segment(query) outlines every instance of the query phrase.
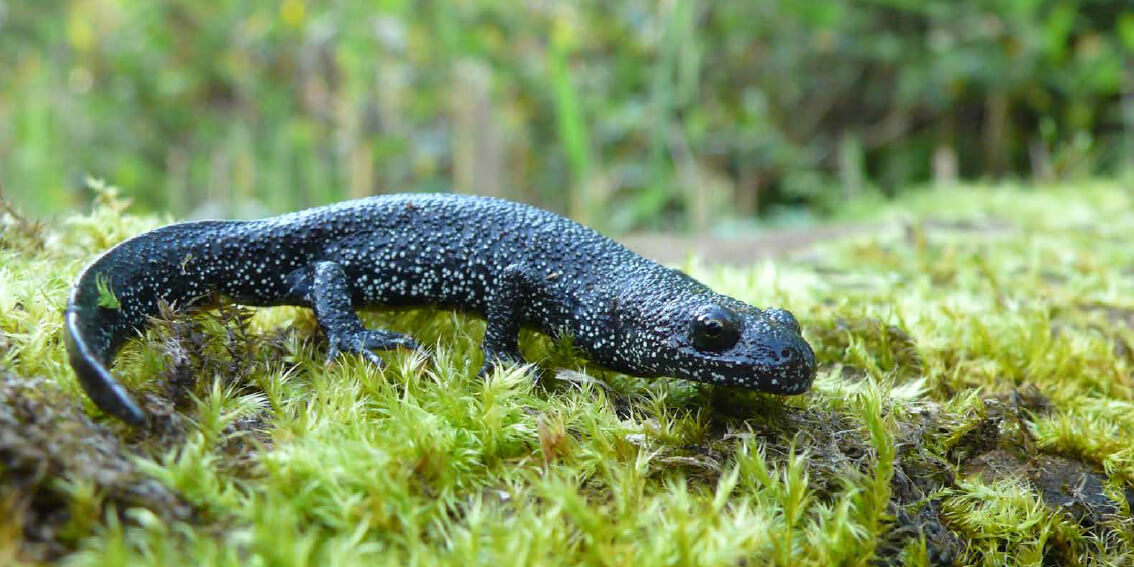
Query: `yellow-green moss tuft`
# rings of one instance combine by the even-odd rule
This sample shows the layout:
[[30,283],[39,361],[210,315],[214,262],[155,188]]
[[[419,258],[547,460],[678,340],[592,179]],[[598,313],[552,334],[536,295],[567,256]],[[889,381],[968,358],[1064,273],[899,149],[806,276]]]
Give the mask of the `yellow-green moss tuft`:
[[1115,184],[1093,183],[1069,188],[963,187],[914,194],[871,216],[863,236],[822,245],[803,257],[734,268],[691,262],[683,268],[717,289],[758,305],[782,305],[797,314],[823,365],[814,387],[805,397],[781,398],[666,379],[644,380],[589,366],[569,344],[526,333],[521,344],[536,366],[500,370],[484,381],[476,378],[483,323],[470,316],[424,309],[365,313],[365,323],[413,334],[433,355],[389,352],[384,372],[353,356],[324,366],[325,345],[309,311],[291,307],[246,311],[232,306],[160,321],[121,353],[115,370],[155,418],[149,430],[134,430],[102,415],[83,397],[67,364],[60,334],[66,290],[77,271],[104,248],[164,221],[128,215],[126,204],[105,186],[92,213],[32,228],[4,215],[0,249],[0,563],[65,557],[69,565],[408,564],[780,565],[1129,563],[1134,557],[1130,501],[1134,499],[1134,333],[1134,257],[1131,195]]

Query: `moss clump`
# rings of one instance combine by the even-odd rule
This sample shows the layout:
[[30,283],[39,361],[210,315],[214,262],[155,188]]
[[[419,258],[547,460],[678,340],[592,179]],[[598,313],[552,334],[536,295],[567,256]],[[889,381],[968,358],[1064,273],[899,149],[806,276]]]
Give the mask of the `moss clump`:
[[115,310],[121,308],[121,305],[111,286],[109,279],[101,275],[96,277],[96,285],[98,296],[97,305],[101,308]]
[[801,259],[740,268],[691,264],[683,268],[715,288],[757,305],[781,305],[796,313],[824,365],[810,394],[787,399],[666,379],[644,380],[591,367],[565,342],[525,333],[521,345],[537,366],[500,370],[488,380],[478,380],[480,320],[428,309],[364,314],[365,322],[412,334],[433,351],[428,360],[412,353],[390,352],[383,372],[352,356],[324,366],[325,345],[309,312],[293,308],[247,310],[232,306],[164,319],[122,352],[115,370],[156,419],[148,430],[133,430],[99,414],[82,395],[68,367],[59,332],[67,287],[77,271],[104,247],[162,222],[131,216],[109,189],[92,214],[40,226],[0,216],[0,420],[0,564],[60,558],[73,565],[176,564],[695,564],[1124,564],[1134,559],[1130,500],[1134,498],[1134,396],[1131,356],[1131,196],[1114,184],[1050,188],[966,188],[912,195],[869,221],[880,229],[856,239],[826,244]]
[[923,364],[915,343],[908,333],[897,325],[885,323],[879,319],[868,317],[848,320],[840,317],[832,321],[817,321],[809,331],[815,339],[817,360],[822,364],[839,364],[842,368],[840,375],[845,378],[861,377],[870,371],[877,375],[892,375],[897,379],[902,380],[919,376],[923,370]]
[[104,521],[122,521],[130,509],[144,509],[163,523],[189,522],[195,512],[185,499],[151,476],[141,472],[132,460],[128,443],[109,427],[93,422],[71,396],[64,395],[54,384],[43,379],[27,379],[0,372],[0,507],[6,512],[3,517],[4,529],[0,529],[0,557],[46,560],[59,557],[76,547]]

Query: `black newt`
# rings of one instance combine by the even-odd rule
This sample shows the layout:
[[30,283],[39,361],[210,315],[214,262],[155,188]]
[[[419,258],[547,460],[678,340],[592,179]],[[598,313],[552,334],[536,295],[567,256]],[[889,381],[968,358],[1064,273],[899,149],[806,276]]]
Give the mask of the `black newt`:
[[253,221],[209,221],[178,223],[140,234],[106,251],[78,274],[65,311],[65,336],[70,361],[85,392],[100,409],[131,424],[143,424],[147,416],[107,368],[124,341],[139,332],[163,301],[178,308],[199,304],[220,293],[243,305],[294,305],[312,308],[329,341],[329,358],[343,352],[360,354],[381,367],[378,349],[419,348],[411,338],[395,332],[364,328],[354,310],[359,307],[432,305],[476,312],[487,319],[482,374],[496,364],[523,362],[517,345],[520,327],[531,327],[556,337],[566,333],[588,358],[609,369],[639,376],[670,376],[779,394],[799,394],[809,389],[815,374],[815,357],[792,313],[782,309],[760,309],[715,292],[693,278],[642,257],[588,227],[539,208],[495,198],[445,194],[407,194],[370,197]]

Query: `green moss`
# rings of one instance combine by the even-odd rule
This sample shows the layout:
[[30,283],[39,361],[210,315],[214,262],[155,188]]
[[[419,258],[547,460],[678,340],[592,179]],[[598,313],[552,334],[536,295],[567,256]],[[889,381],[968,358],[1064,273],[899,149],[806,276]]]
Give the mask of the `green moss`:
[[[59,335],[67,289],[76,272],[105,247],[164,221],[131,216],[108,188],[93,213],[24,231],[7,218],[0,239],[0,364],[10,385],[0,407],[13,410],[0,435],[0,559],[60,559],[73,565],[402,564],[845,564],[1040,563],[1121,564],[1134,558],[1129,501],[1134,492],[1134,396],[1132,368],[1131,196],[1115,185],[1101,184],[1051,188],[962,188],[915,194],[874,215],[863,236],[823,245],[805,257],[736,268],[691,262],[682,268],[720,290],[757,305],[782,305],[797,314],[823,365],[811,394],[782,398],[667,379],[644,380],[589,366],[569,344],[525,332],[521,345],[535,365],[498,371],[488,380],[476,379],[483,323],[472,317],[430,309],[365,312],[365,323],[413,334],[432,354],[388,353],[384,372],[353,356],[324,365],[325,345],[308,310],[222,308],[163,320],[122,352],[115,370],[156,420],[151,430],[137,431],[99,414],[74,383]],[[77,446],[109,447],[94,453],[68,449]],[[151,486],[138,496],[124,485]],[[34,427],[34,415],[53,416]]]
[[100,308],[109,309],[119,309],[121,305],[112,288],[109,279],[100,274],[96,278],[96,286],[98,294],[98,299],[97,304]]

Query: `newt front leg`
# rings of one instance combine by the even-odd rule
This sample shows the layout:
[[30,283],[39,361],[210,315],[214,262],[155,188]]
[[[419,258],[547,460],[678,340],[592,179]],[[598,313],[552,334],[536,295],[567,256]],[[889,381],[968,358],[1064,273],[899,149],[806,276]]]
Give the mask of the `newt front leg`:
[[490,296],[486,313],[486,329],[482,345],[484,356],[484,362],[478,376],[485,377],[496,366],[502,364],[525,364],[524,359],[519,349],[518,340],[525,304],[535,290],[532,283],[534,279],[526,268],[520,264],[513,264],[506,267],[501,273],[498,279],[498,286]]

